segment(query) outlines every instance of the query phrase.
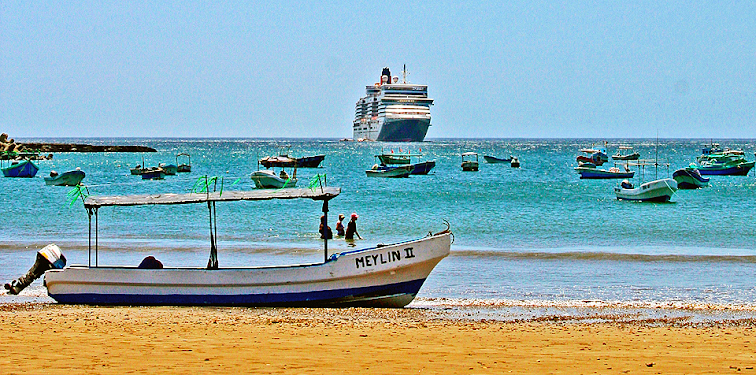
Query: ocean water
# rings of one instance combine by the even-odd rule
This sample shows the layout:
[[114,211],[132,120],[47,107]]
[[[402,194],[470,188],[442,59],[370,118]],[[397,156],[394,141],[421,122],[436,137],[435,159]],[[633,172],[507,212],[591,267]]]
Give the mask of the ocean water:
[[[748,176],[712,176],[710,188],[678,192],[670,203],[652,204],[617,201],[612,190],[619,180],[580,180],[573,169],[580,148],[603,144],[604,140],[564,139],[431,140],[423,143],[362,143],[333,140],[257,139],[101,139],[28,140],[99,144],[132,144],[152,146],[158,153],[59,153],[51,161],[40,161],[36,179],[0,178],[0,192],[4,215],[0,241],[0,278],[8,281],[25,273],[34,261],[35,251],[49,242],[59,244],[70,264],[137,264],[145,255],[154,255],[166,265],[206,265],[209,249],[207,207],[202,205],[102,208],[98,219],[100,251],[96,258],[87,251],[88,218],[81,202],[70,203],[67,194],[72,188],[45,186],[42,178],[52,170],[62,172],[79,167],[87,173],[84,183],[92,195],[110,195],[189,192],[201,175],[222,177],[224,190],[246,190],[254,187],[249,175],[257,168],[256,159],[284,151],[294,156],[327,155],[320,168],[297,170],[300,188],[317,174],[326,174],[328,185],[342,187],[341,195],[330,202],[329,222],[335,227],[337,213],[359,213],[360,248],[419,237],[444,229],[447,220],[455,236],[451,256],[442,261],[428,279],[412,307],[474,309],[477,313],[532,316],[584,309],[662,309],[676,311],[721,310],[738,317],[756,317],[756,250],[753,214],[756,210],[756,180],[752,171]],[[317,232],[322,207],[316,201],[287,201],[223,203],[217,205],[220,265],[284,264],[322,261],[322,243]],[[672,171],[694,162],[706,140],[607,139],[610,155],[621,145],[631,145],[646,159],[656,159],[671,166],[636,174],[635,182],[671,176]],[[398,179],[368,178],[364,171],[374,165],[376,153],[420,151],[426,160],[435,160],[438,164],[430,175]],[[140,164],[174,163],[178,152],[191,153],[193,173],[167,177],[162,181],[145,181],[129,174],[129,167]],[[0,302],[49,301],[39,280],[19,298],[0,294]],[[745,151],[747,159],[753,160],[756,140],[714,140],[724,146]],[[480,172],[461,172],[461,154],[470,150],[480,153]],[[501,157],[516,155],[522,162],[521,168],[483,162],[483,154]],[[343,241],[328,242],[332,251],[348,249]]]

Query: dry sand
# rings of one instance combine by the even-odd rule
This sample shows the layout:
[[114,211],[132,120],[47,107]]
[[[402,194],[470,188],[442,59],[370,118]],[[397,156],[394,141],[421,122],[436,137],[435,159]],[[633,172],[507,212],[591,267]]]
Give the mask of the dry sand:
[[598,323],[552,320],[510,322],[459,320],[444,316],[443,312],[412,309],[286,309],[155,307],[84,307],[49,304],[0,304],[0,374],[155,373],[303,373],[324,374],[339,371],[346,373],[404,374],[413,373],[450,374],[511,373],[529,374],[630,373],[664,374],[677,373],[756,373],[753,341],[756,322],[748,321],[694,325],[672,320],[635,321],[629,320]]

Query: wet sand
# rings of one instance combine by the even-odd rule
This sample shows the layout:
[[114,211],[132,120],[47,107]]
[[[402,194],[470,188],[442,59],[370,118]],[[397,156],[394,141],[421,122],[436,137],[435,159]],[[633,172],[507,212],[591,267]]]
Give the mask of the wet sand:
[[590,373],[755,373],[754,321],[746,320],[694,325],[676,319],[633,320],[622,319],[591,323],[545,317],[537,320],[511,322],[463,320],[448,317],[441,311],[410,309],[281,309],[162,307],[84,307],[49,304],[9,304],[0,306],[1,373],[17,374],[126,373],[328,373],[338,370],[354,373],[398,374],[415,373],[557,373],[569,374]]

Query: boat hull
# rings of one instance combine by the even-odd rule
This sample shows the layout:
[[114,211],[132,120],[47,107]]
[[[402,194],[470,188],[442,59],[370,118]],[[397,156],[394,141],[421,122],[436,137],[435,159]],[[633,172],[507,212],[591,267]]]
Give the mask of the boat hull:
[[484,155],[484,160],[488,163],[509,163],[512,161],[512,157],[503,159],[494,157],[492,156]]
[[[435,161],[428,161],[424,162],[408,165],[411,167],[410,175],[426,175],[435,167],[436,163]],[[391,167],[384,165],[378,167],[379,170],[385,170],[394,169],[398,167]]]
[[612,159],[617,160],[625,160],[632,161],[637,160],[640,158],[640,154],[636,152],[635,153],[624,155],[616,154],[618,155],[612,155]]
[[428,162],[424,162],[413,164],[412,165],[413,168],[411,172],[412,175],[426,175],[436,166],[436,162],[434,161],[426,161]]
[[151,169],[153,170],[143,170],[141,174],[141,178],[144,180],[160,180],[164,179],[166,174],[162,169],[157,170]]
[[746,176],[748,173],[754,166],[756,162],[745,162],[735,166],[727,167],[718,166],[708,167],[699,166],[699,171],[701,175],[725,175],[742,176]]
[[324,263],[278,267],[242,268],[226,268],[215,270],[180,268],[151,269],[75,266],[45,272],[45,283],[49,295],[59,303],[70,304],[131,305],[220,305],[243,306],[303,306],[320,307],[335,306],[402,307],[411,302],[432,270],[450,252],[450,234],[445,233],[425,238],[381,247],[334,254]]
[[376,141],[401,142],[422,142],[426,136],[430,123],[430,119],[386,119],[380,129]]
[[646,202],[668,202],[676,191],[677,189],[677,183],[672,179],[661,179],[642,184],[638,188],[628,189],[617,187],[615,189],[615,193],[618,200],[624,200]]
[[367,176],[370,177],[399,178],[409,177],[412,172],[414,168],[411,164],[406,166],[390,167],[375,167],[371,169],[365,171]]
[[321,163],[324,159],[326,155],[316,155],[314,156],[304,157],[296,159],[296,163],[298,168],[318,168]]
[[74,170],[63,173],[58,176],[54,177],[45,177],[44,180],[46,185],[51,186],[76,186],[82,181],[85,176],[85,172],[78,170]]
[[634,175],[634,171],[628,172],[610,172],[610,171],[593,168],[575,167],[575,169],[580,176],[581,179],[617,179],[632,178]]
[[34,177],[39,169],[37,165],[30,161],[25,160],[6,168],[2,168],[2,172],[5,177],[10,177],[29,178]]
[[287,156],[267,157],[260,160],[260,164],[267,168],[276,167],[293,167],[295,166],[299,168],[318,168],[320,164],[324,159],[326,155],[314,155],[316,156],[311,156],[299,158],[291,158]]
[[466,161],[461,164],[461,166],[463,171],[478,171],[479,169],[479,164],[478,162],[470,161]]

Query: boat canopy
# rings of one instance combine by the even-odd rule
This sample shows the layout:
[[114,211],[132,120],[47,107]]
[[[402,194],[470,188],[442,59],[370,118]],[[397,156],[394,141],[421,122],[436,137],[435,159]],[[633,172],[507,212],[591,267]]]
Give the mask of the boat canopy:
[[420,153],[381,153],[383,154],[378,154],[374,156],[377,157],[386,156],[395,157],[421,157],[424,155]]
[[262,190],[244,191],[225,191],[221,192],[174,194],[170,193],[162,194],[118,196],[88,196],[83,203],[86,208],[96,208],[108,206],[162,205],[201,203],[210,202],[241,201],[245,200],[252,201],[262,200],[307,198],[327,201],[339,195],[341,190],[337,187],[320,187],[313,189],[302,188],[297,189]]
[[475,152],[466,152],[461,155],[463,156],[475,156],[479,155]]

